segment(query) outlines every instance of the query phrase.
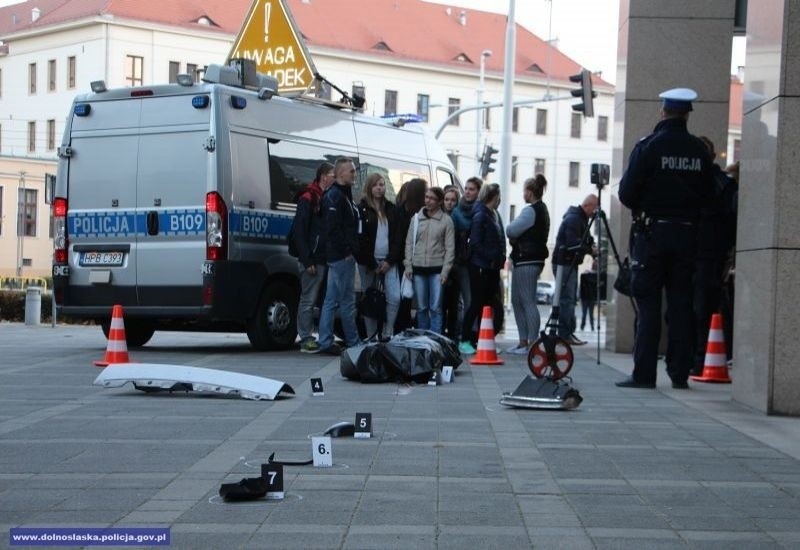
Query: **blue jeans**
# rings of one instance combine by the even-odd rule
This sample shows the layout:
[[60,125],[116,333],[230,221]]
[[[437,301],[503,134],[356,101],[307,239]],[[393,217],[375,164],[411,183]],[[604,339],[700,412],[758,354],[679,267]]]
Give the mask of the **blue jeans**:
[[441,273],[436,273],[432,274],[413,274],[415,296],[417,304],[417,320],[416,324],[418,329],[428,329],[441,334],[442,328],[442,319],[441,298],[442,292]]
[[335,314],[338,307],[347,347],[357,345],[359,341],[355,318],[355,292],[354,288],[355,268],[355,260],[351,255],[350,257],[328,264],[326,294],[321,314],[319,332],[319,344],[322,349],[328,348],[333,344],[334,338],[333,330]]
[[301,294],[298,306],[297,323],[298,334],[301,342],[309,338],[314,338],[312,333],[314,327],[313,310],[322,284],[325,279],[326,267],[323,263],[316,265],[316,273],[312,276],[301,263],[299,266],[301,282]]

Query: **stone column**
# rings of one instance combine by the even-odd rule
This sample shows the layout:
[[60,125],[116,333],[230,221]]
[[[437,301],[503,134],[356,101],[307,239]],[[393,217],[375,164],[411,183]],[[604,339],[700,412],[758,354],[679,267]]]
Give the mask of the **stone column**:
[[[625,169],[630,152],[637,141],[650,133],[659,120],[660,101],[657,94],[670,88],[687,87],[696,90],[699,96],[689,120],[689,130],[696,135],[705,135],[713,141],[718,151],[725,151],[727,146],[728,109],[730,80],[730,65],[735,7],[735,0],[708,0],[701,2],[689,0],[621,0],[618,51],[618,65],[615,101],[615,120],[610,221],[612,232],[622,255],[627,251],[631,213],[617,201],[618,183]],[[633,312],[627,298],[616,294],[616,303],[609,308],[607,348],[617,352],[630,352],[633,345]]]
[[770,414],[800,415],[800,313],[797,305],[800,298],[800,160],[797,150],[800,132],[800,3],[792,0],[762,0],[756,5],[751,1],[748,11],[744,111],[737,239],[733,390],[733,399]]

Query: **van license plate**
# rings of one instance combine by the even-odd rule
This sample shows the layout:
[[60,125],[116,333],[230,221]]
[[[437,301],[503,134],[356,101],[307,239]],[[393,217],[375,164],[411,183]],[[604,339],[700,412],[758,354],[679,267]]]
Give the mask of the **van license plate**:
[[79,263],[82,266],[120,266],[123,264],[124,254],[123,252],[88,252],[80,252]]

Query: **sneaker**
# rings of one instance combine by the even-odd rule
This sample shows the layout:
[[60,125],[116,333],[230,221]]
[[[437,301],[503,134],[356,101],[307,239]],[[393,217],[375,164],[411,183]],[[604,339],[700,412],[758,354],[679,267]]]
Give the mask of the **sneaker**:
[[317,341],[312,338],[308,338],[300,344],[300,352],[303,353],[315,354],[320,352],[321,348]]
[[334,343],[330,346],[322,349],[320,351],[321,354],[335,356],[341,356],[342,350],[338,345]]
[[528,353],[528,346],[516,345],[506,350],[506,353],[516,355],[527,355]]
[[469,341],[464,341],[459,344],[458,349],[461,354],[470,355],[477,353],[474,347]]

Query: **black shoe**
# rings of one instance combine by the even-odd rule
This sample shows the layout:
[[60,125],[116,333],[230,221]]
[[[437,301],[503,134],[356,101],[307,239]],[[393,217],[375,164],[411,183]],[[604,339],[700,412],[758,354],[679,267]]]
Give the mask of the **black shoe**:
[[675,389],[687,390],[690,389],[688,384],[687,381],[677,381],[673,380],[672,383],[672,388]]
[[574,334],[564,339],[571,345],[578,346],[585,345],[587,342],[577,338]]
[[319,351],[319,353],[326,355],[337,356],[341,356],[342,350],[340,346],[335,343]]
[[638,382],[631,376],[623,380],[615,383],[615,386],[623,388],[655,389],[656,386],[655,383],[642,383]]

